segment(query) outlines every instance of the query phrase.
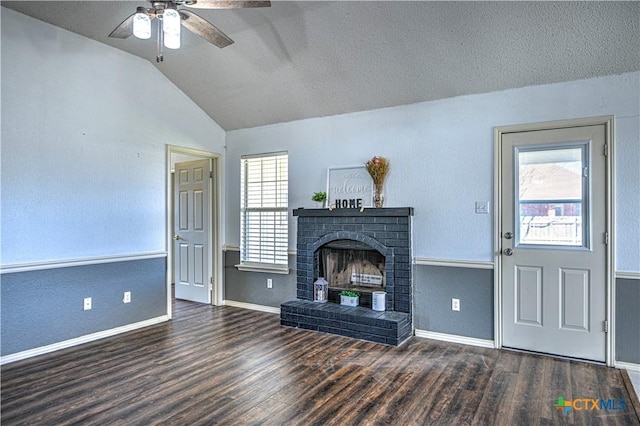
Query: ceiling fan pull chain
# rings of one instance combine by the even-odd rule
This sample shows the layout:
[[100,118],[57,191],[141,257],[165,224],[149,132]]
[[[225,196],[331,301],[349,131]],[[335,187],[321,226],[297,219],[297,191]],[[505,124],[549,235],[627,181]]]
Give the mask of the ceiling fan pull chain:
[[163,34],[162,25],[162,21],[159,19],[157,23],[157,53],[156,62],[162,62],[163,60],[163,39],[162,41]]

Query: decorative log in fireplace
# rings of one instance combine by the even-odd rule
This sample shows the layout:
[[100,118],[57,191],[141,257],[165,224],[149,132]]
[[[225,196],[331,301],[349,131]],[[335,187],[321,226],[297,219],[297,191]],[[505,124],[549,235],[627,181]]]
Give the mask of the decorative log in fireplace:
[[[281,304],[281,324],[289,326],[317,330],[385,343],[397,345],[412,335],[411,308],[412,302],[411,255],[411,224],[412,208],[375,208],[362,211],[355,209],[297,209],[292,213],[298,217],[297,250],[297,300]],[[329,283],[329,301],[338,301],[338,294],[342,288],[361,292],[361,307],[341,307],[334,303],[320,304],[313,302],[313,282],[323,275]],[[371,311],[371,294],[375,291],[386,291],[386,312]]]

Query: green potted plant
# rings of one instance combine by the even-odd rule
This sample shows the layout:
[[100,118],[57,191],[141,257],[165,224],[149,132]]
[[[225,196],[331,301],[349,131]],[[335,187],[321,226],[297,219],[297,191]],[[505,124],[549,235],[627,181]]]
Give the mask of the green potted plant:
[[315,192],[310,200],[320,203],[322,208],[326,207],[326,202],[327,196],[326,192]]
[[347,290],[343,290],[340,294],[340,303],[341,305],[350,306],[358,306],[359,302],[359,298],[360,294],[358,292],[354,291]]

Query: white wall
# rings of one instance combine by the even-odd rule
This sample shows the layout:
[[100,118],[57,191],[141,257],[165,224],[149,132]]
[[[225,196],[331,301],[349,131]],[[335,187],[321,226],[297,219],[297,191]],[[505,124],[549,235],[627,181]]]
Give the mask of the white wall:
[[[239,167],[241,155],[285,150],[289,151],[290,207],[312,207],[311,194],[326,187],[326,167],[362,164],[373,155],[387,156],[391,162],[391,171],[385,186],[386,206],[411,206],[415,208],[414,227],[414,256],[431,258],[492,261],[492,215],[479,215],[474,212],[474,201],[493,201],[493,128],[497,126],[607,115],[616,115],[617,211],[617,270],[640,271],[640,125],[640,72],[628,74],[468,96],[358,113],[306,120],[227,132],[227,245],[239,245]],[[291,219],[290,248],[295,248],[295,219]]]
[[1,209],[2,265],[165,250],[165,215],[166,143],[220,153],[224,152],[225,133],[221,128],[147,61],[102,44],[2,7],[2,118]]

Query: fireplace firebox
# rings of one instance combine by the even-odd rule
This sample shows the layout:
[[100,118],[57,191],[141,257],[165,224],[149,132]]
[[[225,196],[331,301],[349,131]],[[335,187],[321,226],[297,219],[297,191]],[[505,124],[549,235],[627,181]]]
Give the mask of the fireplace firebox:
[[360,305],[371,308],[371,295],[373,291],[386,291],[386,279],[385,256],[372,247],[360,242],[351,240],[338,240],[326,244],[317,250],[314,255],[318,262],[318,275],[324,277],[329,282],[329,302],[339,302],[339,293],[344,290],[355,291],[360,294]]
[[[375,208],[362,211],[358,209],[296,209],[292,214],[298,218],[297,243],[297,300],[286,302],[281,305],[281,325],[333,333],[397,346],[413,334],[411,315],[412,298],[411,255],[411,224],[412,208]],[[313,283],[319,277],[323,277],[329,282],[329,303],[321,304],[313,302]],[[360,307],[339,306],[339,293],[343,290],[359,291],[360,295]],[[382,291],[386,293],[385,311],[372,311],[372,292]]]

